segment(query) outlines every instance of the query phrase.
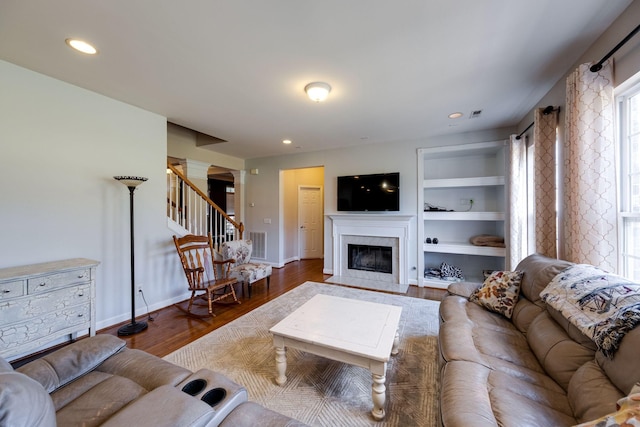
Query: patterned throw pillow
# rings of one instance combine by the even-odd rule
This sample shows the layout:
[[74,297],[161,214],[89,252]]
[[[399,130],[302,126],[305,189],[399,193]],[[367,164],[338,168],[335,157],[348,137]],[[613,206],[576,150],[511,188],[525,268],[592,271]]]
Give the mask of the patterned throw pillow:
[[490,310],[501,314],[510,319],[512,316],[514,307],[518,300],[523,272],[519,271],[495,271],[485,280],[482,286],[474,291],[470,297],[469,300],[478,304]]
[[440,267],[441,277],[444,278],[454,278],[462,280],[464,280],[464,277],[460,268],[450,265],[444,262],[443,262]]

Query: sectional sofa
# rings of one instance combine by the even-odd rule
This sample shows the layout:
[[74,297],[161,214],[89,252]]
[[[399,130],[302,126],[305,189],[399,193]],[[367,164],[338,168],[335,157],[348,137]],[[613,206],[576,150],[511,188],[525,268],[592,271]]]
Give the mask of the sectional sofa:
[[[516,295],[474,283],[458,283],[450,285],[440,307],[441,325],[439,335],[440,376],[441,384],[440,407],[441,424],[446,427],[465,426],[568,426],[584,423],[597,425],[608,414],[611,421],[617,415],[618,403],[637,390],[640,379],[640,328],[636,327],[640,313],[640,286],[587,265],[580,265],[535,254],[523,259],[511,274],[519,284]],[[587,317],[606,318],[603,323],[585,333],[585,324],[577,321],[581,313],[573,312],[575,304]],[[486,302],[497,297],[507,303],[505,308]],[[640,394],[634,394],[630,400],[640,406]],[[605,332],[603,325],[611,323]],[[626,306],[624,313],[616,312]]]

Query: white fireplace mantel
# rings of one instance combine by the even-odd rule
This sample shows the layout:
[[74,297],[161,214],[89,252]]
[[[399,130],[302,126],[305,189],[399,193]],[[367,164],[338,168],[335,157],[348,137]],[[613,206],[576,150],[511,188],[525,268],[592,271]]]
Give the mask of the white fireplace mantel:
[[337,214],[335,215],[328,215],[332,222],[333,254],[333,273],[337,276],[344,276],[347,272],[342,261],[346,255],[343,243],[344,236],[390,237],[398,239],[398,284],[408,284],[408,258],[410,223],[413,217],[409,215],[369,214]]

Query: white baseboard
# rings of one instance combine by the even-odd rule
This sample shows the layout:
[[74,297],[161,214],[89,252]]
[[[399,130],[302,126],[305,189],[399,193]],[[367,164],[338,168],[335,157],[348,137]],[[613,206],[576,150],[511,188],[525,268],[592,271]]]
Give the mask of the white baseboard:
[[[157,302],[149,306],[148,311],[149,313],[188,299],[189,299],[192,293],[188,292],[187,293],[165,300]],[[131,319],[131,312],[119,315],[97,322],[96,327],[97,330],[103,329],[126,321]],[[136,300],[136,317],[142,316],[147,314],[147,308],[143,303],[142,305]]]

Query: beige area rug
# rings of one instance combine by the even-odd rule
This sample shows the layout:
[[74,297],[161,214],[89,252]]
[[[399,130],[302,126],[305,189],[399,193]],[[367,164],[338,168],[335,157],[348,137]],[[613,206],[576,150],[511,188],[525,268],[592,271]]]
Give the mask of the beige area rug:
[[[250,400],[313,426],[436,426],[438,422],[438,393],[439,387],[437,362],[438,302],[415,298],[312,282],[307,282],[165,357],[165,359],[194,371],[205,367],[222,373],[247,388]],[[330,360],[293,349],[287,349],[287,384],[279,387],[275,381],[275,353],[270,328],[317,293],[401,306],[403,310],[399,327],[400,340],[399,353],[391,358],[387,370],[386,418],[376,423],[371,415],[371,373],[366,369]]]

